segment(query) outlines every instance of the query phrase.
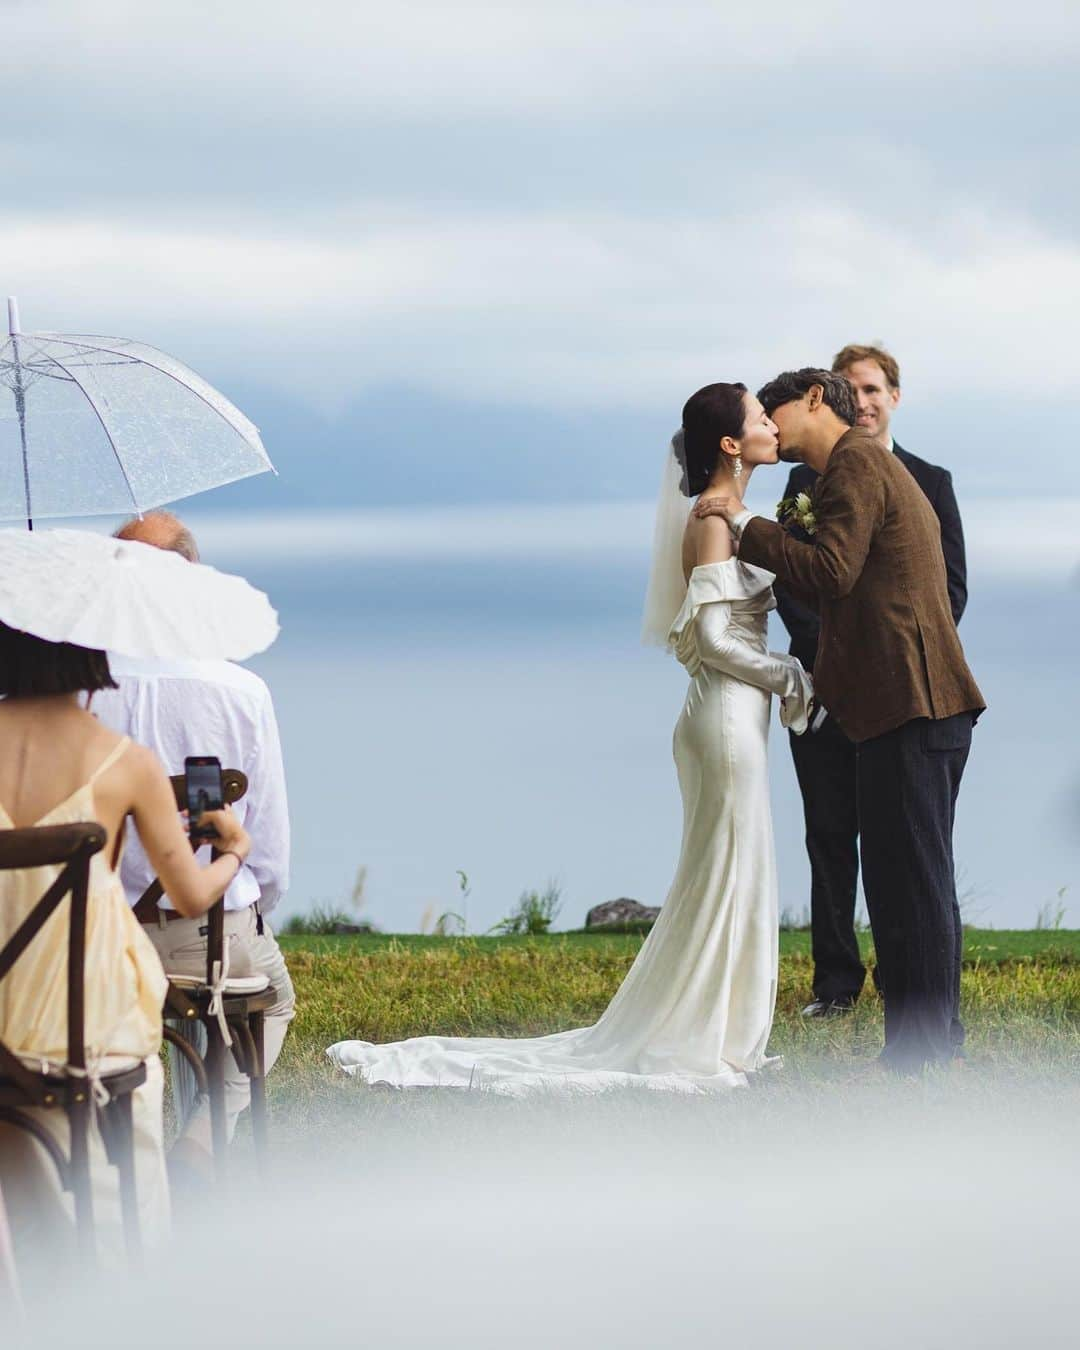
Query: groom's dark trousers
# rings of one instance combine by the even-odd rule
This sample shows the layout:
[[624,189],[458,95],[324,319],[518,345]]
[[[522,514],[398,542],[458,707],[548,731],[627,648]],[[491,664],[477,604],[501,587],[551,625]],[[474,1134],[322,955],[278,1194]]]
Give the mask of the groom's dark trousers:
[[958,1017],[960,926],[953,869],[952,836],[957,796],[976,718],[985,705],[963,654],[951,609],[939,519],[910,472],[863,431],[849,430],[837,441],[814,493],[818,529],[811,542],[799,540],[772,521],[753,516],[740,531],[739,559],[772,571],[796,599],[820,613],[821,629],[815,665],[815,695],[855,747],[855,823],[860,836],[863,877],[885,1003],[885,1063],[904,1071],[952,1058],[962,1033]]
[[972,738],[973,714],[965,712],[938,720],[915,719],[883,735],[859,743],[856,748],[856,792],[864,884],[885,1007],[885,1056],[901,1070],[952,1057],[964,1040],[959,1008],[963,934],[955,884],[952,840],[957,797]]
[[[856,792],[856,748],[831,717],[813,734],[788,737],[804,807],[807,852],[811,870],[811,941],[814,970],[812,988],[814,998],[828,1004],[854,1004],[863,987],[865,972],[854,924],[859,868],[859,834]],[[950,474],[894,444],[893,452],[919,485],[938,517],[951,614],[958,625],[967,601],[966,562],[962,525]],[[799,602],[779,582],[775,588],[778,611],[791,637],[790,650],[811,671],[816,660],[820,628],[817,613]],[[813,492],[818,475],[804,464],[793,467],[783,496]],[[880,989],[881,968],[874,971]]]

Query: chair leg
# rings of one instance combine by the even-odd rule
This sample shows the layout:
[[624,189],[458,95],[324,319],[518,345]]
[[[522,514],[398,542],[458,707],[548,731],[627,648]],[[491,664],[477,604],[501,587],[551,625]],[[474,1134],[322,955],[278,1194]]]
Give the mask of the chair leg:
[[125,1092],[113,1097],[105,1107],[99,1110],[98,1116],[109,1162],[117,1168],[122,1221],[129,1263],[134,1270],[142,1270],[142,1247],[139,1221],[135,1163],[133,1114],[133,1097]]
[[118,1173],[121,1210],[126,1249],[130,1266],[136,1273],[143,1270],[143,1253],[139,1217],[135,1155],[132,1095],[124,1093],[113,1099],[107,1109],[112,1117],[115,1130],[115,1163]]
[[5,1210],[2,1193],[0,1193],[0,1322],[13,1330],[16,1344],[24,1343],[27,1330],[24,1307],[21,1299],[13,1244]]
[[79,1249],[82,1260],[90,1266],[96,1265],[96,1251],[91,1173],[89,1155],[89,1129],[91,1106],[88,1093],[84,1087],[74,1092],[67,1106],[70,1135],[70,1170],[69,1181],[73,1196]]
[[254,1062],[250,1076],[251,1114],[253,1141],[259,1171],[265,1174],[268,1167],[268,1140],[264,1040],[264,1012],[256,1011],[249,1016],[248,1023],[254,1050]]
[[[204,1096],[209,1096],[209,1086],[204,1062],[195,1047],[186,1040],[177,1029],[166,1023],[163,1029],[163,1037],[177,1052],[189,1066],[195,1078],[198,1093]],[[174,1105],[178,1094],[174,1092]],[[179,1116],[179,1109],[177,1105],[177,1113]]]
[[228,1052],[215,1018],[206,1022],[208,1043],[206,1061],[211,1123],[211,1135],[217,1180],[222,1185],[226,1182],[228,1140],[225,1098],[225,1056]]

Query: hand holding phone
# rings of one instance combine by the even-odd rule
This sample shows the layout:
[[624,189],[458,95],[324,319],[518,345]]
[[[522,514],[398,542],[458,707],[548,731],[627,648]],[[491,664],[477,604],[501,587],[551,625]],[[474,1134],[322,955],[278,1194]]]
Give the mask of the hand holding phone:
[[189,835],[191,839],[209,840],[217,837],[217,832],[212,825],[198,826],[198,820],[205,812],[220,810],[224,807],[224,793],[220,760],[213,756],[190,756],[185,759],[185,776],[186,798],[189,821]]

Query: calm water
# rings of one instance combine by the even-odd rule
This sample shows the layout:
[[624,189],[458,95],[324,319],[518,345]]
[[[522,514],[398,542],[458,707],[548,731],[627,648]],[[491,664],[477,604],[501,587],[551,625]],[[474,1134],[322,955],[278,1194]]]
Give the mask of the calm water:
[[[470,929],[485,929],[507,913],[522,890],[557,878],[564,890],[563,926],[578,925],[591,904],[623,894],[658,904],[672,875],[680,834],[680,809],[669,743],[686,687],[683,672],[671,658],[639,646],[637,632],[645,564],[641,551],[575,556],[571,548],[547,557],[433,557],[417,562],[389,556],[275,556],[267,547],[244,570],[270,593],[281,614],[283,633],[275,648],[252,663],[272,685],[282,727],[295,828],[293,886],[282,913],[346,900],[359,866],[368,868],[365,914],[388,929],[414,931],[426,915],[461,908],[456,869],[467,871],[473,890],[467,902]],[[1076,621],[1076,590],[976,579],[961,635],[990,706],[977,731],[960,805],[956,848],[972,916],[999,926],[1032,925],[1040,908],[1077,877],[1076,823],[1080,804],[1075,704],[1080,635]],[[785,738],[777,722],[771,745],[782,907],[801,911],[809,899],[800,807]],[[772,645],[787,643],[778,621]],[[1065,921],[1080,924],[1080,906]]]

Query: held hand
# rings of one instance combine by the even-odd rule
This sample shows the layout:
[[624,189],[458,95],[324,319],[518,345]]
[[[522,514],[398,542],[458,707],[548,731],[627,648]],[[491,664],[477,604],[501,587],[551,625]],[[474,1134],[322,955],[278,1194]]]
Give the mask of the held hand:
[[814,704],[814,694],[812,677],[803,667],[800,661],[795,657],[779,658],[788,661],[793,677],[794,688],[786,695],[780,699],[781,711],[781,724],[796,735],[802,735],[807,731],[813,714]]
[[216,832],[216,838],[212,839],[213,846],[220,851],[236,852],[242,859],[246,858],[251,849],[251,839],[229,806],[220,810],[203,812],[196,823],[200,826],[212,826]]
[[692,512],[699,520],[714,515],[723,516],[730,524],[744,509],[743,503],[737,495],[731,494],[725,494],[699,499]]

